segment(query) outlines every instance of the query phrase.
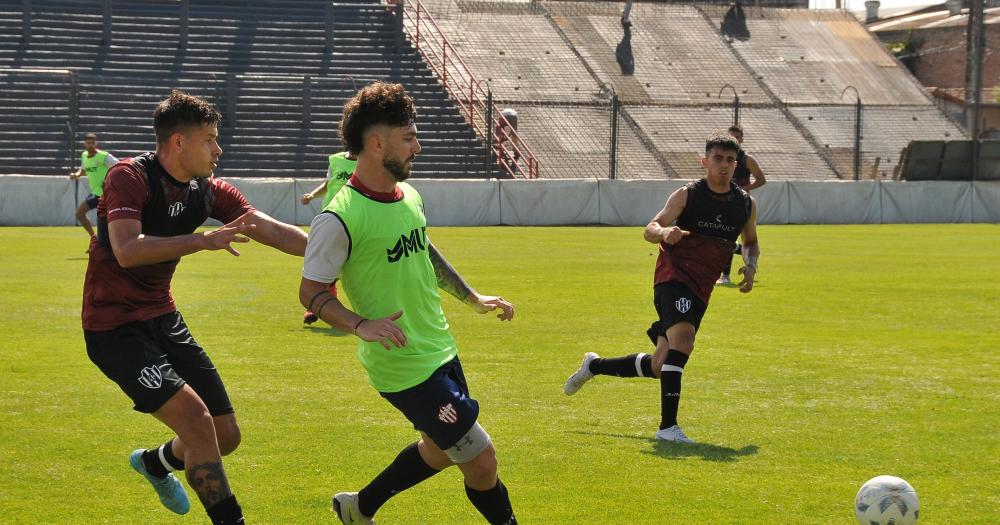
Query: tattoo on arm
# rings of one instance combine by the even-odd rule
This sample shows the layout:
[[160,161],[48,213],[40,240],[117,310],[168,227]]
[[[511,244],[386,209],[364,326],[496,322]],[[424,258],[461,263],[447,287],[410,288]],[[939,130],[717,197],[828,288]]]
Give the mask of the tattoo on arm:
[[232,495],[226,475],[220,462],[209,462],[189,467],[186,471],[186,476],[189,484],[195,491],[203,505],[207,509]]
[[429,243],[429,255],[436,274],[438,286],[459,300],[464,303],[473,290],[463,279],[432,243]]

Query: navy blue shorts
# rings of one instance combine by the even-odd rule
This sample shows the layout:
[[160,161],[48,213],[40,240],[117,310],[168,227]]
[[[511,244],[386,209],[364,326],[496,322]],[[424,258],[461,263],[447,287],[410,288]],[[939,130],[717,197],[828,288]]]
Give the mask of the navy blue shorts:
[[411,388],[392,393],[380,392],[381,396],[387,400],[413,424],[415,429],[428,435],[440,449],[445,450],[455,445],[475,424],[479,411],[479,403],[470,397],[468,387],[459,358],[457,357],[438,368],[427,380]]
[[90,194],[86,197],[85,201],[87,204],[89,209],[92,210],[98,207],[100,197],[94,194]]

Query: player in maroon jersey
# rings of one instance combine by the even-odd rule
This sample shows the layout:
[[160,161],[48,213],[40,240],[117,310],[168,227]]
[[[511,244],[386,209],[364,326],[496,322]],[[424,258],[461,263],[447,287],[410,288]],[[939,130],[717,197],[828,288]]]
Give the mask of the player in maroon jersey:
[[[108,173],[98,208],[98,237],[92,242],[84,286],[82,318],[88,357],[133,400],[135,410],[153,415],[177,435],[158,448],[134,450],[129,459],[130,465],[153,485],[165,507],[181,515],[190,509],[188,497],[171,470],[186,470],[187,478],[203,504],[213,524],[244,524],[242,512],[230,488],[220,457],[237,449],[241,435],[229,397],[214,364],[193,338],[174,303],[169,285],[180,257],[203,250],[225,250],[239,256],[232,244],[255,240],[293,255],[303,256],[307,237],[301,229],[278,221],[254,209],[237,188],[212,176],[222,151],[217,142],[220,116],[206,101],[174,90],[153,112],[153,126],[157,141],[156,150],[116,164]],[[203,233],[194,233],[210,217],[226,225]]]
[[[736,139],[741,145],[741,150],[737,157],[737,161],[733,176],[733,182],[747,192],[760,187],[766,184],[766,178],[756,159],[742,150],[742,146],[744,139],[744,132],[741,126],[734,125],[728,128],[728,133]],[[730,277],[732,260],[723,269],[722,274],[716,282],[717,285],[729,285],[731,281]],[[736,243],[733,255],[739,255],[743,252],[741,245]]]
[[756,226],[756,203],[750,195],[731,181],[740,147],[739,143],[726,133],[715,133],[708,137],[702,163],[706,173],[705,178],[688,184],[670,195],[664,207],[645,228],[644,237],[648,242],[659,244],[660,250],[654,275],[654,305],[659,316],[646,333],[657,348],[653,356],[642,353],[603,359],[593,352],[586,353],[581,367],[566,380],[564,392],[572,396],[595,375],[659,378],[661,386],[661,424],[655,436],[658,440],[691,443],[677,422],[682,372],[694,347],[695,336],[707,307],[716,279],[725,264],[730,260],[737,238],[742,236],[745,266],[738,271],[744,276],[739,285],[743,293],[752,291],[759,253]]

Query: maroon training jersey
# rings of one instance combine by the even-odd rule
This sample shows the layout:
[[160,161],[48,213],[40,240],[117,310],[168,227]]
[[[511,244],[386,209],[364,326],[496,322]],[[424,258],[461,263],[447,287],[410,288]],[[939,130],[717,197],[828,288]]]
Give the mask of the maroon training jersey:
[[692,233],[672,246],[661,241],[654,277],[654,285],[670,281],[684,283],[707,305],[717,279],[727,264],[731,261],[736,241],[750,217],[752,204],[749,194],[731,182],[729,192],[719,194],[709,190],[706,178],[687,184],[687,199],[685,207],[677,221],[677,226]]
[[161,166],[154,153],[147,153],[137,157],[123,160],[110,169],[104,183],[104,194],[97,208],[99,240],[91,243],[89,260],[84,285],[82,317],[84,329],[94,331],[110,330],[130,322],[147,320],[176,310],[169,285],[179,259],[131,268],[122,268],[111,250],[107,224],[120,219],[133,219],[141,221],[143,235],[165,237],[190,234],[210,217],[226,224],[253,209],[239,190],[228,183],[214,177],[182,183],[172,178]]

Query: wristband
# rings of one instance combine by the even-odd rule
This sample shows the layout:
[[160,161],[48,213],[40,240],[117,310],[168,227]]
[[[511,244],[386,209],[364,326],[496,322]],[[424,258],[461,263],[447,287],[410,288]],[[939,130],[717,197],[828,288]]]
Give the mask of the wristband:
[[362,317],[354,326],[353,331],[355,335],[357,334],[357,330],[363,322],[367,321],[367,319],[363,318]]

